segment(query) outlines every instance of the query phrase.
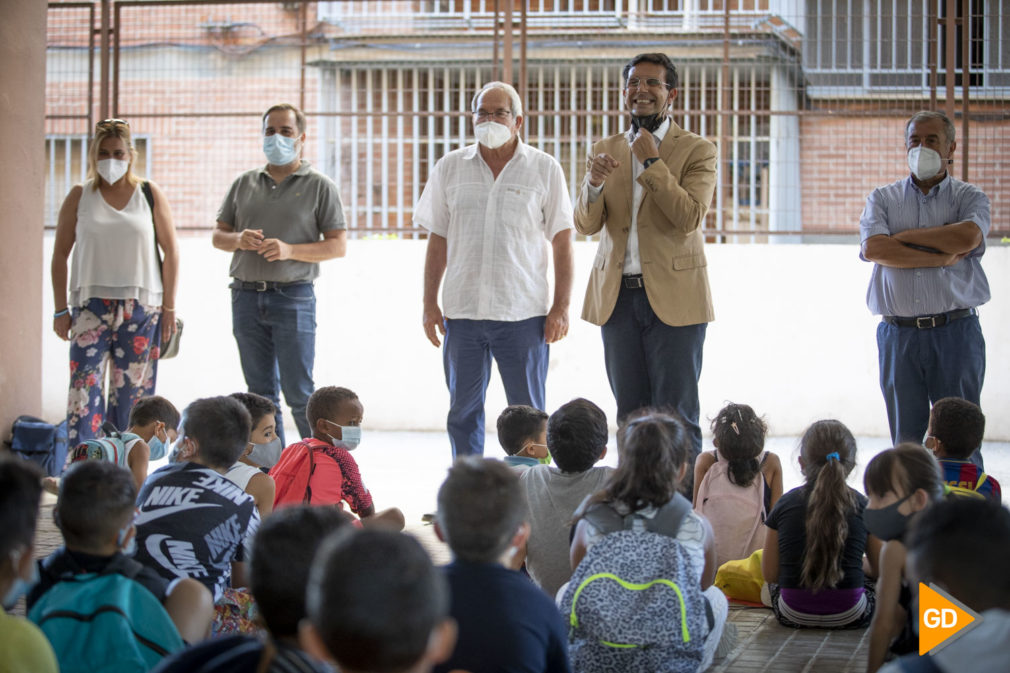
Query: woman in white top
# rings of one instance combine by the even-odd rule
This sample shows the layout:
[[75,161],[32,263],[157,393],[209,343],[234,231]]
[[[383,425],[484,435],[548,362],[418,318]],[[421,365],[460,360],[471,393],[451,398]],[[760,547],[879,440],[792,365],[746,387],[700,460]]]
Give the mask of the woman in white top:
[[[132,405],[142,396],[154,394],[160,345],[175,331],[175,296],[179,263],[174,226],[168,202],[158,185],[149,182],[154,208],[150,207],[141,179],[132,172],[135,154],[128,122],[112,118],[98,123],[89,149],[88,180],[72,188],[60,210],[51,267],[55,309],[53,327],[59,337],[70,342],[70,387],[68,403],[69,438],[76,443],[96,436],[103,422],[109,420],[119,429],[125,429]],[[111,359],[108,400],[105,393],[106,365]],[[164,259],[159,265],[158,246]]]

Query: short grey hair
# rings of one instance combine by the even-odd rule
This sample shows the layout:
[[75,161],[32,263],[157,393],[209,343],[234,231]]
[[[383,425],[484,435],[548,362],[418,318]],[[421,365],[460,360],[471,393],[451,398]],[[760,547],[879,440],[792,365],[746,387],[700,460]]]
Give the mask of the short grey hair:
[[478,101],[481,95],[485,92],[492,89],[498,89],[504,91],[509,97],[511,102],[510,107],[513,117],[518,117],[523,115],[522,101],[516,89],[511,85],[507,83],[499,81],[493,81],[486,84],[474,95],[471,105],[471,110],[474,115],[477,111]]
[[915,114],[907,121],[905,129],[905,139],[907,144],[909,130],[912,124],[920,121],[939,120],[944,124],[945,132],[948,144],[955,142],[955,126],[951,121],[944,113],[937,111],[920,111]]

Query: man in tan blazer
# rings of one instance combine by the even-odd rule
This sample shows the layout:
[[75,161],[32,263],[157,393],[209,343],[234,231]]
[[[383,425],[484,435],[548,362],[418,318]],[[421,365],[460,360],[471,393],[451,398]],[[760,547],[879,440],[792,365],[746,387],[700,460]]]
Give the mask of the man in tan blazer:
[[669,107],[678,94],[677,68],[661,52],[636,55],[623,69],[625,103],[631,115],[631,130],[596,142],[576,203],[574,224],[580,233],[589,235],[600,232],[600,242],[587,289],[582,318],[602,327],[607,374],[617,402],[619,422],[636,409],[649,406],[676,410],[684,419],[696,452],[701,450],[698,387],[707,322],[714,320],[701,229],[713,195],[716,179],[716,151],[712,143],[677,126],[669,116]]

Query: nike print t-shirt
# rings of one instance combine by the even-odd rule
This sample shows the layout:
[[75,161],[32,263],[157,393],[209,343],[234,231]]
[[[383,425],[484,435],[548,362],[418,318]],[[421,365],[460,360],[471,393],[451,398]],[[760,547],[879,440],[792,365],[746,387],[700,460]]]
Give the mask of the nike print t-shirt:
[[259,517],[252,497],[221,474],[194,462],[166,465],[147,478],[138,496],[137,541],[136,560],[153,569],[167,579],[190,577],[206,585],[217,601],[229,583],[232,561],[246,561],[249,556],[252,538],[259,524]]

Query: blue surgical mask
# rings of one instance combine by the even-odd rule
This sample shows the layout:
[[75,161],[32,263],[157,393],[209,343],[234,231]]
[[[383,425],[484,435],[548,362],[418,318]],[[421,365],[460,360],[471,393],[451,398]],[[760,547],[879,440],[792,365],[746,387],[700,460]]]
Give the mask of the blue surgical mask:
[[[25,580],[18,575],[14,579],[12,584],[8,591],[2,600],[2,607],[8,610],[14,607],[18,600],[29,592],[39,582],[39,576],[38,565],[34,560],[31,564],[31,576],[29,580]],[[20,562],[23,551],[19,553],[11,552],[11,558],[12,566],[16,567]],[[15,553],[18,557],[15,559]]]
[[278,134],[272,134],[274,135],[264,136],[263,145],[264,152],[269,163],[276,166],[283,166],[293,163],[298,157],[298,149],[296,146],[296,139]]
[[150,450],[150,460],[154,461],[162,459],[166,454],[167,448],[164,442],[155,434],[148,443]]
[[331,442],[335,447],[342,448],[348,451],[353,451],[360,444],[361,438],[361,426],[341,426],[331,422],[332,425],[341,429],[341,439],[330,436]]

